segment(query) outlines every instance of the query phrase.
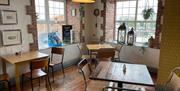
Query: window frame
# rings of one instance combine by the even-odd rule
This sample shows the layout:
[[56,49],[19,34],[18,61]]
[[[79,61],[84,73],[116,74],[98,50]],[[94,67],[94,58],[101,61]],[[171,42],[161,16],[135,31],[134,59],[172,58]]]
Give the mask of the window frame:
[[[44,11],[45,9],[44,14],[45,12],[44,16],[45,14],[45,19],[44,20],[40,20],[36,19],[37,24],[44,24],[47,26],[45,28],[48,30],[44,31],[48,33],[51,32],[51,27],[50,29],[51,25],[52,24],[56,24],[58,23],[55,23],[55,21],[50,20],[50,12],[49,7],[50,9],[49,4],[49,2],[50,0],[44,0]],[[67,11],[67,6],[66,5],[67,1],[65,0],[51,0],[53,1],[59,1],[64,3],[64,21],[59,22],[58,24],[62,24],[67,24],[67,13],[66,9]],[[44,49],[49,47],[41,47],[38,42],[39,49]],[[37,35],[38,39],[39,39],[39,33],[38,32],[39,32],[37,29],[38,37]],[[37,13],[35,9],[35,11],[36,15]],[[35,7],[36,9],[36,4],[35,3]]]
[[[127,1],[131,1],[129,0],[116,0],[115,4],[116,2],[115,7],[115,23],[114,27],[115,27],[113,40],[116,41],[117,40],[116,36],[117,37],[116,31],[117,33],[117,27],[116,26],[118,23],[117,22],[121,23],[119,22],[134,22],[134,30],[137,30],[137,25],[138,22],[145,22],[145,20],[141,20],[143,21],[137,19],[137,18],[139,14],[138,15],[138,10],[139,0],[133,0],[136,1],[135,12],[135,17],[134,21],[125,20],[127,21],[119,20],[117,20],[117,2]],[[157,24],[157,20],[158,10],[158,2],[157,4],[157,13],[155,13],[156,19],[155,21],[151,20],[146,21],[146,25],[148,23],[153,23]],[[147,42],[136,42],[136,39],[135,42],[136,43],[140,44],[138,43],[142,44]],[[156,33],[155,35],[156,31],[156,25],[154,31],[154,36],[156,36]],[[124,7],[127,8],[133,8],[131,7]],[[138,29],[139,30],[146,30],[144,29]],[[159,2],[158,0],[156,1]],[[127,14],[130,15],[132,14]]]

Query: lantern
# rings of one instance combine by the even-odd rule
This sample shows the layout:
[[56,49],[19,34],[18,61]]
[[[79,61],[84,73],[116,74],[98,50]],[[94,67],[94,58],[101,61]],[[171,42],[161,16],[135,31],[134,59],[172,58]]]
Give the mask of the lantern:
[[128,32],[127,37],[127,44],[129,45],[133,45],[135,37],[134,34],[134,29],[132,27],[131,30]]
[[120,25],[118,29],[117,43],[120,43],[125,44],[126,38],[126,27],[125,23],[124,23]]

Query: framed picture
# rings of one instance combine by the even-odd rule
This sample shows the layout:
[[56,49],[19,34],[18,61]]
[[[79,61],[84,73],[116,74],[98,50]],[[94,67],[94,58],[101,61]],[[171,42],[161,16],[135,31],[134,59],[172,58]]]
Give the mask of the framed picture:
[[10,4],[9,0],[0,0],[0,5],[10,5]]
[[71,16],[76,16],[76,9],[72,9],[71,12]]
[[1,13],[1,19],[0,17],[1,21],[1,24],[7,25],[10,24],[17,24],[17,12],[12,10],[2,10]]
[[2,42],[3,46],[17,45],[22,43],[21,32],[21,30],[17,29],[19,30],[5,30],[1,31],[2,38]]

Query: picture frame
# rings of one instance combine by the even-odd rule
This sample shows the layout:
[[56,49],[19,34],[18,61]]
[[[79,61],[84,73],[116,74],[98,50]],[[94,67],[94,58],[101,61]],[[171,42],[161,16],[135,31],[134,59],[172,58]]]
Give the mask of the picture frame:
[[15,29],[17,30],[2,30],[1,33],[2,39],[1,37],[2,41],[2,45],[5,46],[17,45],[22,44],[22,39],[21,30],[19,29]]
[[17,12],[13,10],[3,10],[0,12],[1,16],[0,21],[1,19],[0,23],[4,25],[18,24],[17,17]]
[[72,9],[71,12],[71,16],[76,16],[76,9]]
[[0,5],[10,5],[10,0],[0,0]]

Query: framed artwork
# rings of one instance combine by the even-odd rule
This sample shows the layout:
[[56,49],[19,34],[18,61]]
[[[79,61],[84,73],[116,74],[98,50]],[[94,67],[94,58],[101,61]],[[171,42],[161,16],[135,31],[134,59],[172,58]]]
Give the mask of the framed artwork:
[[0,5],[10,5],[10,4],[9,0],[0,0]]
[[1,19],[0,17],[1,21],[1,24],[7,25],[10,24],[17,24],[18,23],[17,20],[17,12],[12,10],[2,10],[1,13]]
[[2,30],[1,32],[2,38],[2,42],[3,46],[17,45],[22,43],[21,30],[17,29],[19,30]]
[[71,16],[76,16],[76,9],[72,9],[71,12]]

